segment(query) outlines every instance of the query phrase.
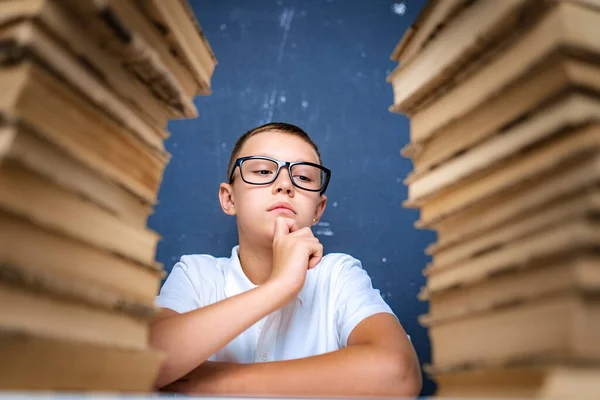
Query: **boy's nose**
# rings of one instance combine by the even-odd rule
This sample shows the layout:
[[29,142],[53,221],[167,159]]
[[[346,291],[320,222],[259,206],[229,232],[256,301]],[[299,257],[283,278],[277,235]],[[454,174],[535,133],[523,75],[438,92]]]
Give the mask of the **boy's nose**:
[[292,194],[294,190],[294,187],[291,181],[287,168],[282,168],[277,178],[274,183],[274,189],[275,193],[285,192],[288,194]]

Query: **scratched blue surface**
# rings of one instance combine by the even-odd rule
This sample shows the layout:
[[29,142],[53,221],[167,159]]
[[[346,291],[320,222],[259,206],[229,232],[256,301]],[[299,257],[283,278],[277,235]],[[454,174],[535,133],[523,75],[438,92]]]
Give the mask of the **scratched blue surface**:
[[[217,200],[218,185],[223,180],[229,155],[235,140],[247,129],[269,121],[284,121],[302,126],[319,145],[326,165],[334,172],[328,192],[329,202],[322,224],[314,230],[328,252],[345,252],[359,258],[409,334],[423,363],[430,361],[429,341],[426,332],[417,322],[417,316],[426,312],[427,306],[415,298],[424,280],[421,271],[427,261],[423,249],[435,239],[432,233],[413,229],[418,212],[400,207],[408,192],[402,181],[411,168],[410,162],[399,155],[399,150],[409,141],[408,120],[387,110],[393,100],[392,87],[384,80],[395,64],[388,58],[397,42],[425,4],[424,0],[397,1],[379,0],[221,0],[191,0],[192,6],[219,61],[213,79],[213,95],[195,99],[201,117],[195,120],[171,122],[172,135],[166,144],[173,157],[166,170],[155,215],[150,220],[150,226],[164,237],[158,248],[158,258],[169,270],[182,254],[199,253],[228,256],[237,239],[235,221],[222,213]],[[433,384],[426,379],[422,395],[432,394]]]

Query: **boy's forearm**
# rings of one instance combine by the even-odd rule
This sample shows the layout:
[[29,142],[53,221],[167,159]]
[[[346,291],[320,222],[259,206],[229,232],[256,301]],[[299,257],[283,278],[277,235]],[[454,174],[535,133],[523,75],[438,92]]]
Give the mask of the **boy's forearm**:
[[275,283],[263,285],[257,288],[233,297],[187,313],[161,319],[154,322],[151,329],[151,346],[162,351],[167,355],[156,382],[156,387],[161,387],[178,379],[194,369],[263,317],[284,306],[288,299],[282,294],[286,292]]
[[369,345],[358,345],[317,356],[294,360],[251,364],[206,363],[193,371],[181,380],[166,388],[171,391],[193,394],[279,396],[360,396],[383,397],[416,397],[421,389],[421,377],[419,367],[416,361],[411,355],[395,354],[385,349]]

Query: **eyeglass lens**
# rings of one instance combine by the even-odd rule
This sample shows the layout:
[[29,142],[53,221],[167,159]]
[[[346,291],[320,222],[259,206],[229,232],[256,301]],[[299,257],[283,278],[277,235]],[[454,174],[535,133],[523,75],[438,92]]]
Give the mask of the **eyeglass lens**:
[[[264,159],[249,159],[242,162],[241,168],[242,178],[249,183],[256,184],[268,184],[275,180],[278,167],[277,163],[273,161]],[[311,165],[301,164],[296,164],[291,167],[291,174],[295,184],[302,188],[310,190],[321,190],[324,180],[324,171],[317,167]]]

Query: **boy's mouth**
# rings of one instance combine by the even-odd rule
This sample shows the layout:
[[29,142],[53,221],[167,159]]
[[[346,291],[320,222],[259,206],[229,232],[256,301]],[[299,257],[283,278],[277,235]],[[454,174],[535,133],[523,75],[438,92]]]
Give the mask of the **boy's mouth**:
[[272,205],[267,211],[271,212],[273,211],[287,213],[291,213],[296,214],[295,210],[293,209],[292,205],[286,202],[277,202]]

